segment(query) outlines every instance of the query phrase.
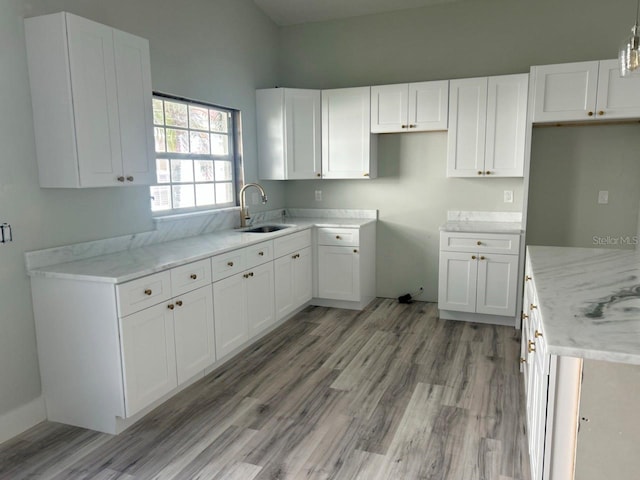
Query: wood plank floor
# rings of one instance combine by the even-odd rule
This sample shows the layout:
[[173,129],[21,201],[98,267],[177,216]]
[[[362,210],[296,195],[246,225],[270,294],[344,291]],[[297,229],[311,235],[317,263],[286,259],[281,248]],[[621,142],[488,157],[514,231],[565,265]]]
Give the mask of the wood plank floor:
[[199,479],[250,480],[254,479],[473,480],[529,480],[522,381],[518,371],[519,335],[513,328],[438,320],[436,303],[401,305],[392,300],[378,299],[362,312],[316,307],[309,307],[224,366],[171,399],[117,437],[46,421],[0,447],[0,479]]

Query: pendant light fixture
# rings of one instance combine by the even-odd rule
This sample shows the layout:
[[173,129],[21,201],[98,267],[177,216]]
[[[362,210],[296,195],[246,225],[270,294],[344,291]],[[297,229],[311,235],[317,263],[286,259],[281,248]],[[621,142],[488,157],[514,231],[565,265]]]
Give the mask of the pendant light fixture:
[[640,39],[638,35],[640,32],[639,24],[640,4],[640,0],[638,0],[636,14],[636,21],[631,30],[632,34],[621,47],[619,53],[620,72],[622,77],[631,76],[640,76]]

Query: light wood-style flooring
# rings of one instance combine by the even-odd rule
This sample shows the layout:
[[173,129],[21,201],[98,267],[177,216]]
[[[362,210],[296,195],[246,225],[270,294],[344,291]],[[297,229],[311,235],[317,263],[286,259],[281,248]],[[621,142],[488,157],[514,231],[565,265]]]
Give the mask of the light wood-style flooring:
[[522,384],[518,365],[520,333],[513,328],[438,320],[436,303],[398,304],[395,300],[378,299],[362,312],[316,307],[309,307],[213,373],[166,402],[118,437],[47,422],[0,446],[0,479],[156,479],[251,480],[255,479],[472,480],[529,480]]

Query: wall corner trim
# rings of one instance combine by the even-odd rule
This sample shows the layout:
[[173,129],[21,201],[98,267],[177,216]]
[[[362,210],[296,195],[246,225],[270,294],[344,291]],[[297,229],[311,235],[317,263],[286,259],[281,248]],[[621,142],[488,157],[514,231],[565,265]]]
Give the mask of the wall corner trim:
[[0,444],[16,436],[43,421],[46,420],[46,413],[44,399],[40,396],[33,400],[10,411],[0,415]]

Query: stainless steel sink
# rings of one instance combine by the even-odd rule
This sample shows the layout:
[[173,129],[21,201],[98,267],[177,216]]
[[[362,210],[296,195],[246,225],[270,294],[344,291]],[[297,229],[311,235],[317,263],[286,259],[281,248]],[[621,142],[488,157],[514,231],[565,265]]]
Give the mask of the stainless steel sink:
[[288,225],[264,225],[241,230],[242,233],[269,233],[285,229],[291,227]]

